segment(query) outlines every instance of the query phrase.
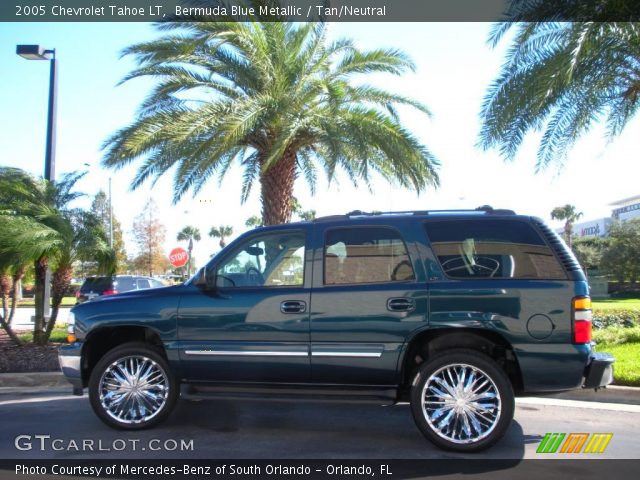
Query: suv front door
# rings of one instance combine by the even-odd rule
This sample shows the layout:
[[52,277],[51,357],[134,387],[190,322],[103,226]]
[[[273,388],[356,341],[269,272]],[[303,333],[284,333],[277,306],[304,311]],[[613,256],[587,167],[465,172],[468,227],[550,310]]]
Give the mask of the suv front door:
[[284,228],[259,233],[240,239],[229,246],[220,259],[215,258],[210,267],[216,270],[218,287],[213,291],[196,287],[182,298],[179,311],[178,332],[181,362],[189,380],[204,381],[247,382],[265,383],[274,382],[308,382],[310,378],[309,339],[310,274],[306,267],[307,236],[304,230]]

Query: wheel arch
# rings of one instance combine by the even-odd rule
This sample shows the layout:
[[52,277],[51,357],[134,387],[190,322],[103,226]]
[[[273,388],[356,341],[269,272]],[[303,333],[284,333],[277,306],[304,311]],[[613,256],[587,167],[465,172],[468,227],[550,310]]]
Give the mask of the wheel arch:
[[521,371],[513,347],[500,333],[485,329],[461,327],[428,328],[416,333],[408,342],[400,361],[400,397],[406,398],[410,389],[411,384],[420,365],[438,353],[454,348],[462,348],[477,351],[491,357],[504,370],[512,384],[514,391],[519,392],[523,390],[523,384]]
[[138,341],[158,348],[164,357],[167,358],[163,343],[159,333],[151,327],[139,325],[119,325],[115,326],[104,326],[96,329],[89,332],[84,342],[82,353],[81,371],[83,386],[87,386],[92,371],[97,363],[106,353],[119,345],[129,342]]

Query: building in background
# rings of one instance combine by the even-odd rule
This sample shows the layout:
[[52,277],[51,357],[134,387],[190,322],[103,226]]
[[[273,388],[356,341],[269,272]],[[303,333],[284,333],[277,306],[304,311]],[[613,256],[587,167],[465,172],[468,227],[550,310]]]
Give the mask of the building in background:
[[[610,217],[600,218],[601,219],[587,221],[574,224],[573,229],[573,233],[575,237],[579,238],[602,237],[606,237],[608,234],[609,227],[613,220]],[[561,234],[564,230],[560,229]]]
[[[615,221],[625,221],[636,218],[640,218],[640,195],[638,195],[610,203],[609,205],[614,207],[610,217],[601,218],[577,223],[573,225],[573,235],[577,238],[607,237],[610,225]],[[559,227],[556,232],[562,234],[565,230]]]
[[612,218],[623,221],[629,220],[635,218],[640,218],[640,195],[631,197],[609,204],[614,207],[612,214]]

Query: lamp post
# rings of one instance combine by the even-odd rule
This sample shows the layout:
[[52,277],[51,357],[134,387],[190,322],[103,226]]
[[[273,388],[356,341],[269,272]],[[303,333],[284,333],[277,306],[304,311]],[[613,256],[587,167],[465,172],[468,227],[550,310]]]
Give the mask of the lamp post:
[[109,244],[111,249],[113,249],[113,220],[112,197],[112,179],[113,178],[109,177],[108,186],[108,191],[109,213]]
[[[45,158],[44,178],[48,181],[55,181],[55,148],[56,126],[57,98],[57,65],[58,61],[55,55],[55,49],[45,49],[39,45],[17,45],[16,49],[16,53],[20,56],[28,60],[50,60],[50,71],[48,105],[47,126]],[[43,316],[47,319],[50,315],[50,291],[51,269],[48,267],[45,275]]]

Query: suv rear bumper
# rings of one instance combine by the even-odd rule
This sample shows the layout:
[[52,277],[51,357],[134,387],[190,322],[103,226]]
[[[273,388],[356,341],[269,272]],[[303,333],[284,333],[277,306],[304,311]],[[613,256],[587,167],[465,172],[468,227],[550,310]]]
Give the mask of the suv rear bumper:
[[592,352],[590,356],[589,362],[585,368],[584,373],[584,381],[583,388],[594,388],[603,387],[613,382],[613,364],[615,361],[614,357],[608,353]]

